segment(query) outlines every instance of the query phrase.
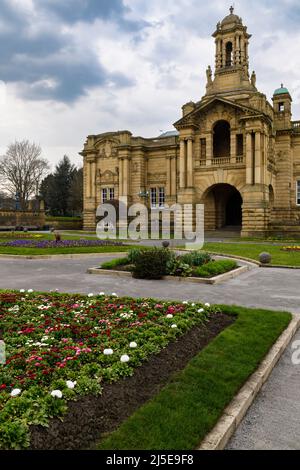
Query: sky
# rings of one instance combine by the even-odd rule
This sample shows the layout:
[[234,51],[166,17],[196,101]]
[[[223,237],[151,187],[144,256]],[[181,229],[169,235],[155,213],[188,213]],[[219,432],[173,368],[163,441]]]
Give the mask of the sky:
[[[228,14],[231,3],[218,0],[113,0],[0,0],[0,154],[4,154],[8,145],[16,140],[28,139],[41,145],[45,157],[53,167],[64,154],[69,155],[73,163],[80,166],[82,159],[79,155],[87,135],[128,129],[135,135],[154,137],[173,128],[172,124],[181,117],[181,106],[188,101],[199,101],[205,93],[206,78],[205,71],[209,64],[214,68],[214,40],[211,36],[218,22]],[[250,41],[250,73],[255,69],[257,76],[257,88],[271,100],[274,91],[283,82],[293,96],[293,120],[300,120],[300,0],[235,0],[235,13],[241,17],[252,37]]]

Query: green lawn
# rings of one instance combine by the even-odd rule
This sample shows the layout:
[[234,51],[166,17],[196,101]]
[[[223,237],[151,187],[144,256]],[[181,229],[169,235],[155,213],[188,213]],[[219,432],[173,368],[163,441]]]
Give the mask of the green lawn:
[[290,322],[291,315],[287,313],[237,307],[222,306],[223,312],[238,315],[237,321],[231,326],[225,330],[191,361],[185,369],[179,373],[175,374],[171,382],[155,397],[140,408],[114,432],[100,443],[97,449],[124,450],[159,450],[163,449],[178,450],[191,450],[197,447],[208,432],[213,428],[224,409],[248,378],[255,370],[278,337]]
[[[279,246],[267,244],[248,244],[236,242],[237,243],[213,243],[209,242],[204,245],[204,250],[217,253],[222,253],[230,255],[230,254],[248,258],[258,261],[260,253],[265,252],[269,252],[272,256],[272,264],[279,265],[300,266],[300,252],[286,252],[281,250],[282,246]],[[287,245],[296,245],[296,243],[294,244],[287,243]]]
[[0,255],[3,254],[15,255],[28,256],[44,255],[48,256],[50,255],[67,254],[73,254],[96,253],[117,253],[126,252],[133,247],[128,245],[126,246],[112,246],[90,247],[56,248],[47,248],[43,249],[33,248],[6,247],[0,247]]

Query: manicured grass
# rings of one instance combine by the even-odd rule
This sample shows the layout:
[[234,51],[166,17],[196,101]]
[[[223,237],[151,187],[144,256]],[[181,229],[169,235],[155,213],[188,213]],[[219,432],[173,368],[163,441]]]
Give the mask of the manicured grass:
[[110,253],[127,252],[132,246],[112,246],[90,247],[80,247],[64,248],[66,247],[58,248],[47,248],[43,249],[33,248],[6,247],[0,247],[0,254],[20,255],[24,256],[41,255],[71,254],[96,253]]
[[222,312],[238,315],[237,321],[231,326],[225,330],[194,358],[184,370],[174,376],[172,381],[155,397],[138,410],[113,433],[98,445],[98,449],[129,450],[156,450],[167,449],[188,450],[196,448],[204,437],[213,427],[225,408],[247,379],[253,373],[272,345],[290,322],[291,315],[287,313],[237,307],[222,306]]
[[237,268],[237,266],[238,266],[236,262],[232,260],[228,260],[224,259],[225,260],[212,261],[208,262],[208,263],[203,265],[196,268],[194,272],[196,276],[208,278],[222,274],[223,274]]
[[300,266],[300,252],[287,252],[281,250],[282,246],[279,246],[267,244],[235,243],[211,243],[209,242],[205,244],[203,249],[210,252],[226,254],[230,255],[230,254],[248,258],[258,261],[260,253],[267,252],[271,254],[272,258],[272,264],[279,265]]
[[101,264],[101,268],[107,270],[113,270],[120,266],[125,266],[130,263],[129,262],[127,257],[123,257],[125,258],[119,258],[108,261]]

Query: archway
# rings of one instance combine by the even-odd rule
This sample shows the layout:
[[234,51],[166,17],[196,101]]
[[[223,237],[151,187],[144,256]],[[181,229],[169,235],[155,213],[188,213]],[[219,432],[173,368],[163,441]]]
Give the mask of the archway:
[[214,185],[207,189],[203,197],[203,201],[205,213],[205,230],[212,230],[228,228],[235,230],[241,230],[242,224],[242,208],[243,200],[241,194],[235,187],[224,183]]
[[226,47],[226,64],[227,68],[229,65],[229,68],[232,64],[233,47],[232,42],[227,42]]
[[214,158],[230,157],[230,124],[224,120],[220,120],[214,125],[213,132],[213,154]]

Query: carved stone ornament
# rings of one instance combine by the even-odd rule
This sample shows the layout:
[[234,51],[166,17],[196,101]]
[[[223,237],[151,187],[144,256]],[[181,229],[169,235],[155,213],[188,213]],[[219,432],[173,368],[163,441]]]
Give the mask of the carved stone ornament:
[[109,158],[116,157],[117,155],[117,151],[116,144],[114,141],[110,140],[105,140],[107,141],[103,141],[97,145],[98,153],[98,155],[102,158]]

